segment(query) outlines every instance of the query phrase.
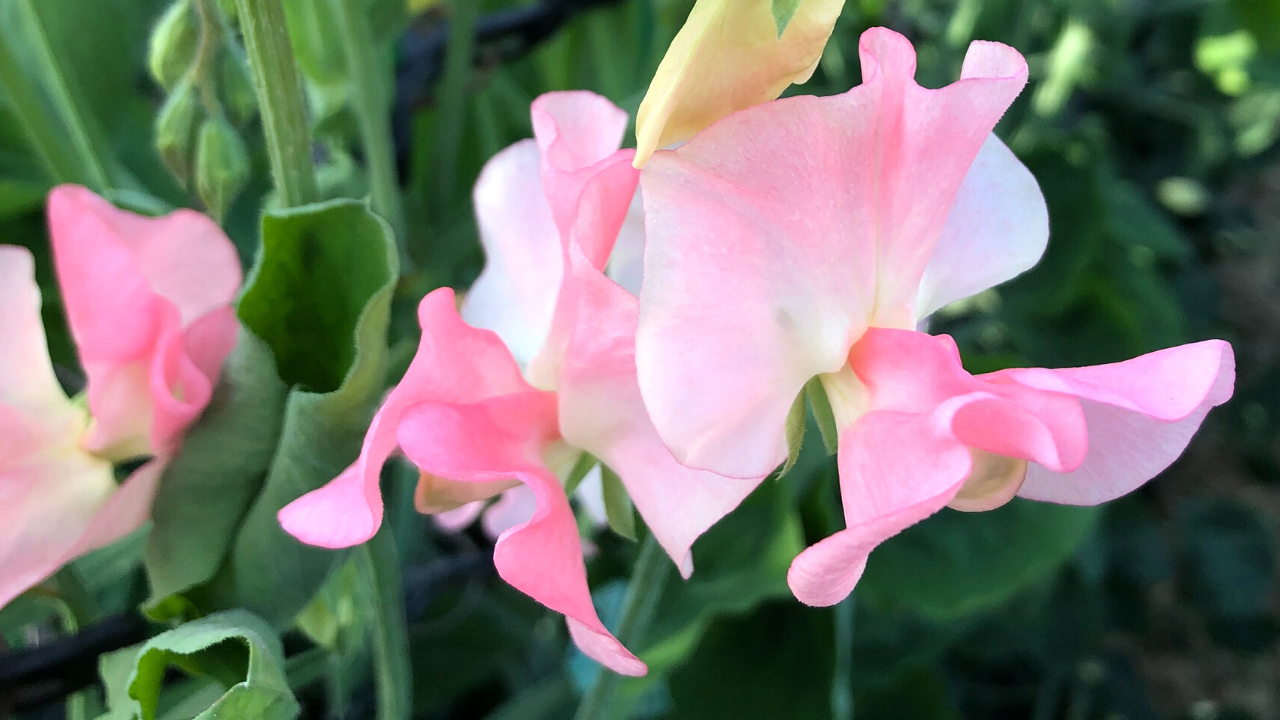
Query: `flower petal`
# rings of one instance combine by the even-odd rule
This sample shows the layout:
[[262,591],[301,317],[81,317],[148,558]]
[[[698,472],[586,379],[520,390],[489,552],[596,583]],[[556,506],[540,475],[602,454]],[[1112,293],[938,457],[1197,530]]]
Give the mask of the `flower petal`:
[[457,313],[453,290],[444,287],[427,295],[419,305],[418,316],[423,333],[417,353],[401,382],[391,391],[371,422],[358,460],[326,486],[300,497],[282,509],[278,517],[285,530],[307,544],[333,548],[346,547],[364,542],[375,534],[382,520],[383,508],[379,487],[380,467],[397,447],[397,428],[406,410],[420,402],[473,403],[488,397],[529,390],[509,350],[495,333],[466,325]]
[[541,461],[540,451],[558,435],[554,394],[533,391],[489,399],[473,404],[420,403],[410,408],[401,422],[399,436],[406,455],[426,472],[460,481],[489,482],[516,477],[531,491],[537,507],[530,520],[506,530],[498,539],[493,559],[499,573],[507,582],[549,608],[565,615],[576,642],[586,654],[620,673],[632,675],[644,674],[645,666],[610,634],[600,621],[591,600],[576,521],[562,487]]
[[[70,404],[55,377],[48,352],[46,337],[41,317],[41,295],[34,276],[34,261],[30,252],[22,247],[0,245],[0,337],[5,339],[0,345],[0,405],[31,411],[41,414],[70,413]],[[2,449],[7,438],[0,438],[0,468],[8,452]]]
[[677,150],[655,154],[642,176],[647,238],[638,353],[639,383],[658,431],[680,462],[734,476],[760,476],[786,458],[785,418],[797,393],[813,375],[837,371],[866,326],[914,327],[914,305],[920,281],[965,176],[995,123],[1026,81],[1026,65],[1015,50],[993,43],[974,43],[959,82],[939,90],[923,90],[912,79],[916,56],[904,37],[882,28],[865,32],[860,45],[865,82],[844,95],[828,98],[794,97],[751,108],[720,121]]
[[162,460],[153,460],[140,468],[117,488],[110,463],[92,457],[68,441],[63,447],[51,449],[16,466],[0,467],[0,607],[51,575],[70,560],[115,541],[140,527],[147,519],[163,465]]
[[698,0],[661,62],[640,107],[637,119],[637,165],[643,165],[656,149],[687,139],[726,115],[777,98],[790,84],[806,82],[815,68],[843,6],[845,0],[801,0],[784,32],[779,37],[770,0]]
[[924,272],[915,306],[917,320],[922,319],[947,304],[968,297],[1013,278],[1031,268],[1043,255],[1049,236],[1048,209],[1034,176],[996,136],[990,134],[965,177],[933,254]]
[[1134,490],[1168,467],[1185,449],[1210,409],[1227,401],[1232,395],[1235,376],[1234,354],[1229,343],[1213,340],[1153,352],[1124,362],[1091,367],[1058,370],[1030,369],[1006,370],[983,378],[1079,397],[1088,429],[1088,453],[1081,464],[1055,469],[1032,465],[1019,495],[1033,499],[1073,505],[1092,505],[1110,500]]
[[541,153],[535,141],[525,139],[501,151],[486,164],[477,182],[473,194],[481,241],[486,253],[485,267],[465,297],[461,316],[473,326],[493,330],[501,337],[521,365],[527,365],[541,348],[550,330],[563,271],[561,239],[546,198],[540,173]]
[[764,478],[733,479],[680,465],[662,443],[645,409],[635,375],[635,330],[638,319],[638,299],[591,267],[584,259],[576,262],[572,275],[579,289],[578,321],[562,371],[560,391],[560,427],[567,442],[597,456],[618,474],[641,516],[685,577],[694,570],[690,547],[702,533],[740,504]]

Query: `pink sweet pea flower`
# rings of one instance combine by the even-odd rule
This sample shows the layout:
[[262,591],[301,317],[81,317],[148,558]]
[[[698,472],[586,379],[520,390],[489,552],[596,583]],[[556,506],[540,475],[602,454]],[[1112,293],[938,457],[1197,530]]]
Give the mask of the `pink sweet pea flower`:
[[973,377],[964,371],[951,339],[915,331],[933,310],[1016,276],[1037,262],[1049,238],[1047,208],[1033,176],[990,131],[1026,82],[1026,62],[1013,48],[975,41],[966,56],[959,82],[935,91],[915,85],[915,54],[907,39],[886,29],[871,29],[860,40],[864,83],[835,98],[795,97],[754,107],[720,121],[677,150],[657,152],[641,175],[648,233],[637,354],[640,388],[658,432],[681,462],[736,477],[759,477],[787,457],[785,418],[799,391],[816,375],[827,392],[839,431],[839,464],[846,528],[805,551],[793,563],[788,580],[798,599],[813,605],[833,605],[852,591],[874,546],[947,505],[964,510],[992,509],[1016,495],[1051,502],[1093,505],[1125,494],[1153,477],[1180,455],[1209,409],[1231,396],[1235,362],[1228,343],[1211,341],[1166,350],[1114,365],[1064,370],[1020,369]]
[[[30,253],[24,248],[0,245],[0,396],[0,607],[49,576],[66,562],[127,535],[145,522],[163,465],[178,448],[183,432],[208,403],[223,361],[234,345],[239,326],[230,304],[240,287],[241,271],[235,248],[211,219],[185,209],[156,220],[121,211],[82,187],[62,186],[52,190],[47,202],[53,253],[69,324],[87,377],[87,403],[66,398],[53,373],[40,316],[41,301]],[[118,487],[114,479],[113,462],[153,455]]]
[[359,460],[330,484],[295,501],[279,513],[283,528],[306,543],[337,548],[364,542],[376,532],[384,514],[378,486],[379,468],[397,447],[425,474],[417,496],[419,509],[436,513],[522,486],[525,490],[500,502],[495,527],[527,512],[498,536],[494,559],[499,573],[508,583],[566,617],[571,635],[584,653],[622,674],[642,675],[647,667],[612,636],[597,617],[587,583],[578,526],[561,483],[585,450],[617,471],[643,518],[686,577],[692,570],[690,547],[697,537],[750,493],[762,476],[743,481],[687,468],[674,461],[649,421],[636,383],[634,349],[639,299],[601,272],[634,281],[642,236],[634,202],[638,173],[632,166],[633,151],[618,149],[628,121],[624,112],[590,92],[564,92],[542,95],[532,106],[536,139],[519,142],[496,155],[485,168],[475,188],[475,205],[488,262],[458,315],[452,290],[440,289],[426,296],[418,309],[423,335],[414,363],[375,416]]

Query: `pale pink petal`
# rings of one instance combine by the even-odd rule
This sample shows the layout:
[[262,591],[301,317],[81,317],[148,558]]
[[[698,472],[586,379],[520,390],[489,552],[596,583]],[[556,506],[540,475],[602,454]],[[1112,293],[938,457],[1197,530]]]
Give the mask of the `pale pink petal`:
[[[0,405],[52,413],[70,405],[58,383],[51,366],[41,314],[41,295],[34,276],[34,261],[29,251],[22,247],[0,245],[0,339]],[[5,451],[0,449],[0,462],[2,467]],[[0,438],[1,449],[8,438]]]
[[965,177],[933,254],[924,272],[915,306],[917,319],[922,319],[946,304],[968,297],[1013,278],[1031,268],[1042,256],[1048,242],[1049,224],[1047,206],[1034,176],[996,136],[990,134]]
[[491,331],[473,328],[462,321],[457,312],[453,290],[443,287],[427,295],[419,305],[418,315],[423,334],[415,357],[399,384],[393,389],[373,418],[357,462],[324,487],[304,495],[283,508],[277,516],[285,530],[305,543],[333,548],[355,545],[370,539],[380,526],[384,510],[379,487],[380,468],[397,446],[397,429],[406,410],[421,402],[472,403],[488,397],[529,390],[515,361],[501,339]]
[[467,528],[477,520],[487,505],[486,501],[474,501],[453,509],[437,513],[431,515],[432,520],[439,528],[448,533],[457,533]]
[[912,414],[887,411],[870,412],[840,435],[838,458],[842,499],[847,527],[803,551],[793,562],[787,576],[789,585],[798,600],[813,606],[830,606],[847,597],[863,573],[870,552],[883,541],[943,508],[960,489],[971,468],[971,454],[950,432],[950,419],[962,401],[950,401],[931,413]]
[[[48,214],[55,261],[70,327],[88,379],[87,394],[95,421],[85,447],[115,457],[172,451],[182,431],[203,409],[222,363],[234,342],[237,323],[228,308],[239,288],[241,273],[235,248],[212,220],[191,211],[178,211],[163,218],[148,218],[121,211],[83,187],[59,186],[48,195]],[[195,335],[189,347],[200,357],[189,357],[184,331],[193,326]]]
[[644,246],[645,246],[643,201],[640,193],[637,189],[630,205],[610,255],[606,271],[608,276],[633,295],[639,295],[642,283]]
[[527,485],[522,484],[505,492],[483,512],[482,526],[487,536],[495,539],[511,528],[529,522],[536,513],[536,496]]
[[1080,398],[1088,428],[1088,452],[1081,465],[1052,469],[1032,464],[1019,495],[1033,499],[1073,505],[1092,505],[1122,496],[1145,483],[1170,465],[1183,452],[1210,409],[1225,402],[1232,396],[1235,374],[1234,354],[1229,343],[1214,340],[1157,351],[1125,362],[1092,367],[1057,370],[1033,369],[1009,370],[981,377],[992,382],[1013,382],[1029,387]]
[[563,272],[561,239],[544,192],[540,172],[541,154],[534,140],[523,140],[498,153],[485,165],[473,193],[476,215],[486,256],[485,268],[465,296],[461,315],[472,326],[493,330],[501,337],[521,365],[527,365],[541,348],[549,331]]
[[1002,45],[974,43],[960,81],[936,91],[914,84],[915,55],[905,38],[882,28],[866,32],[860,45],[865,82],[844,95],[828,98],[794,97],[751,108],[719,121],[677,150],[656,153],[642,175],[647,237],[638,357],[640,385],[658,432],[683,463],[741,477],[764,475],[786,457],[784,420],[798,392],[813,375],[837,371],[867,325],[912,327],[917,288],[966,174],[993,126],[1026,81],[1026,66],[1017,52]]
[[744,500],[763,478],[734,479],[679,465],[663,444],[648,417],[635,377],[635,331],[638,314],[638,299],[580,259],[575,262],[573,276],[579,288],[578,320],[563,367],[560,391],[560,426],[566,441],[598,457],[618,474],[641,516],[685,577],[694,570],[690,547],[699,536]]
[[73,437],[61,447],[50,448],[16,466],[0,467],[0,608],[18,595],[47,578],[72,559],[113,542],[138,529],[147,519],[163,464],[162,460],[153,460],[137,470],[117,489],[110,463],[92,457],[75,446]]
[[418,403],[407,412],[400,425],[399,438],[406,455],[425,472],[462,481],[488,482],[515,477],[532,492],[537,507],[531,519],[504,532],[498,539],[493,559],[500,575],[505,581],[549,608],[565,615],[578,645],[589,656],[622,674],[643,674],[645,666],[610,634],[600,621],[591,600],[576,521],[559,481],[546,468],[539,453],[557,436],[554,394],[533,391],[485,400],[475,404]]

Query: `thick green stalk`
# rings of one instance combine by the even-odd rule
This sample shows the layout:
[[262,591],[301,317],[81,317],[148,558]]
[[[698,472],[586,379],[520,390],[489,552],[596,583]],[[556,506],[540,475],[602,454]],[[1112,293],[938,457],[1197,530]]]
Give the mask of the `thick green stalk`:
[[835,629],[835,663],[831,691],[831,704],[833,720],[854,720],[854,701],[852,683],[852,660],[856,607],[855,593],[851,594],[833,608]]
[[357,550],[357,564],[360,571],[362,588],[370,594],[368,606],[374,612],[373,633],[373,647],[377,682],[378,720],[410,720],[412,713],[412,675],[400,564],[393,533],[388,523],[384,522],[377,534]]
[[354,110],[357,118],[369,176],[373,210],[390,223],[398,239],[402,262],[407,259],[403,250],[405,243],[405,220],[399,185],[389,119],[389,103],[384,91],[390,78],[379,71],[373,34],[368,21],[367,4],[353,0],[329,0],[338,23],[343,50],[346,58]]
[[[5,47],[3,52],[7,57],[0,61],[5,66],[3,84],[13,98],[25,132],[49,170],[57,172],[55,180],[81,182],[98,191],[106,190],[109,185],[107,173],[77,104],[66,76],[59,65],[40,15],[32,0],[20,0],[16,5],[19,26],[16,33],[27,41],[38,69],[36,85],[25,79],[12,49]],[[46,117],[44,127],[33,130],[28,123],[39,123],[42,112],[37,86],[42,87],[53,105],[57,120],[55,124],[49,124]],[[63,148],[53,154],[48,146],[52,134],[52,141]],[[50,164],[50,154],[62,155]],[[65,137],[58,135],[58,127],[67,133]]]
[[[669,575],[670,561],[651,532],[644,541],[623,600],[615,635],[626,646],[636,648],[641,643],[657,608],[664,586]],[[609,670],[602,670],[584,697],[573,720],[605,720],[610,717],[615,703],[617,690],[621,677]]]
[[276,191],[283,206],[292,208],[319,200],[304,98],[286,24],[281,0],[237,0],[238,13],[253,76]]

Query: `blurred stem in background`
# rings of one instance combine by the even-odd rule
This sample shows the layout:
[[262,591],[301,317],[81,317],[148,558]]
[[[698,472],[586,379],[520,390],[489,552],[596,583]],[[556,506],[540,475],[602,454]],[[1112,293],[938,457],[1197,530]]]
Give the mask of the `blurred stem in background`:
[[315,202],[319,197],[303,94],[280,0],[237,0],[238,12],[258,98],[274,184],[281,204],[285,207],[293,207]]
[[[624,596],[614,635],[625,646],[632,649],[639,648],[657,608],[669,573],[669,560],[651,531],[643,543]],[[608,720],[611,716],[621,678],[617,673],[602,668],[581,702],[573,720]]]
[[453,0],[450,5],[450,33],[443,78],[438,93],[439,102],[434,132],[434,186],[431,191],[438,204],[433,210],[436,217],[454,201],[454,186],[457,180],[457,167],[468,97],[466,87],[471,76],[475,41],[475,27],[479,11],[479,4],[473,0]]
[[856,590],[834,607],[835,660],[831,691],[831,708],[833,720],[854,720],[854,702],[852,682],[852,659],[856,610]]
[[352,103],[357,120],[369,176],[373,210],[389,222],[398,238],[403,273],[412,269],[405,265],[409,259],[406,253],[406,227],[389,121],[390,100],[384,95],[388,82],[381,72],[376,53],[376,47],[364,4],[353,0],[329,0],[338,23],[342,45],[351,77]]
[[409,720],[412,715],[412,672],[399,557],[391,527],[385,521],[377,534],[358,549],[355,557],[360,573],[362,591],[369,593],[368,606],[373,613],[372,636],[376,675],[378,703],[378,720]]

